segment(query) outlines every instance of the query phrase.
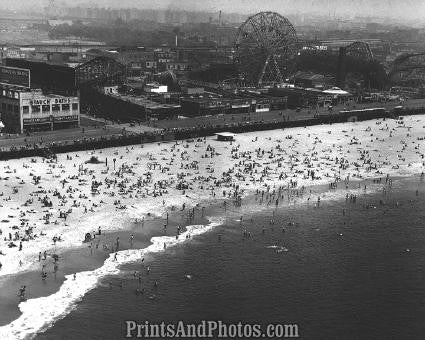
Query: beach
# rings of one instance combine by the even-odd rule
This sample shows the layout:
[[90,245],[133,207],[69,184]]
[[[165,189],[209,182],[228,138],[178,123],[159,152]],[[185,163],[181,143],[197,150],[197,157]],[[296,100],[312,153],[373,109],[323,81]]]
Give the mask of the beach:
[[[75,304],[107,277],[119,274],[123,265],[140,262],[144,258],[159,252],[164,253],[205,233],[212,231],[224,223],[223,216],[212,213],[222,204],[241,206],[252,204],[251,210],[280,207],[286,199],[318,206],[329,200],[342,200],[348,192],[328,193],[327,189],[348,188],[351,201],[359,194],[370,194],[389,186],[396,177],[420,176],[423,171],[424,116],[407,116],[400,120],[383,119],[369,121],[237,134],[234,142],[219,142],[213,137],[62,154],[53,159],[18,159],[0,163],[0,204],[1,254],[0,285],[4,285],[18,275],[30,272],[51,276],[53,272],[44,265],[58,255],[60,268],[67,267],[60,257],[72,250],[77,251],[73,258],[84,257],[93,250],[100,253],[95,261],[82,261],[84,265],[68,266],[56,288],[48,290],[46,297],[39,294],[26,296],[27,300],[17,304],[19,318],[0,327],[1,337],[7,339],[22,339],[44,331],[73,310]],[[146,226],[147,230],[135,238],[136,226]],[[263,208],[258,208],[254,201],[261,199]],[[313,189],[321,184],[322,190]],[[364,179],[373,179],[366,184]]]
[[[425,182],[417,176],[394,180],[392,189],[385,195],[380,189],[373,193],[358,192],[357,203],[346,201],[342,194],[326,192],[332,199],[322,201],[320,208],[314,208],[315,202],[301,202],[252,212],[252,205],[233,209],[227,212],[225,222],[210,232],[183,246],[155,254],[148,264],[135,263],[123,266],[120,275],[107,278],[95,289],[88,293],[75,310],[44,333],[37,336],[37,340],[86,338],[91,339],[113,338],[125,339],[125,319],[142,323],[146,320],[153,324],[164,322],[174,324],[180,320],[190,324],[208,320],[222,320],[227,323],[283,323],[298,324],[301,339],[370,339],[399,338],[420,339],[423,332],[423,316],[424,306],[422,296],[424,240],[423,227]],[[133,274],[134,270],[142,274],[141,284]],[[144,295],[136,294],[139,286],[145,289]],[[337,189],[343,192],[354,192],[354,184],[349,190]],[[269,223],[274,211],[275,224]],[[373,186],[372,180],[360,183]],[[244,236],[245,227],[251,236]],[[243,213],[244,223],[238,221]],[[154,282],[159,282],[158,288],[154,288]],[[149,265],[150,273],[145,272]]]

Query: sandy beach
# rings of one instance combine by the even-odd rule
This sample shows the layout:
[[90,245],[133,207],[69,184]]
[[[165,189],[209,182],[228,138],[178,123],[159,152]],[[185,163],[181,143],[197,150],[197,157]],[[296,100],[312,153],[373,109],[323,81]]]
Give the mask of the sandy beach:
[[[117,242],[105,241],[98,236],[83,245],[84,236],[125,230],[134,222],[141,223],[156,217],[167,219],[167,214],[188,214],[194,206],[199,210],[210,201],[224,199],[243,200],[247,195],[257,193],[273,204],[279,204],[279,189],[291,189],[295,191],[318,184],[345,185],[350,181],[375,178],[387,181],[396,176],[408,176],[422,173],[424,168],[424,116],[408,116],[401,120],[379,120],[250,133],[236,135],[234,142],[218,142],[213,137],[191,140],[116,148],[57,155],[57,159],[47,160],[41,158],[12,160],[0,163],[0,226],[1,234],[0,277],[7,279],[7,275],[16,275],[25,271],[43,271],[43,261],[70,249],[92,245],[112,252],[103,265],[95,270],[77,274],[77,286],[70,275],[55,295],[37,299],[31,299],[18,305],[23,315],[11,324],[0,328],[0,334],[7,339],[21,338],[43,328],[47,319],[53,319],[65,314],[73,303],[96,285],[101,277],[119,272],[119,264],[140,260],[141,250],[121,250]],[[220,221],[213,220],[204,225],[193,225],[177,236],[164,236],[152,240],[152,245],[144,249],[142,255],[184,242],[219,225]],[[47,302],[58,301],[43,312],[36,307]],[[307,197],[316,202],[327,198],[313,193]],[[35,325],[31,320],[35,312],[44,314]],[[118,250],[118,258],[113,257]]]

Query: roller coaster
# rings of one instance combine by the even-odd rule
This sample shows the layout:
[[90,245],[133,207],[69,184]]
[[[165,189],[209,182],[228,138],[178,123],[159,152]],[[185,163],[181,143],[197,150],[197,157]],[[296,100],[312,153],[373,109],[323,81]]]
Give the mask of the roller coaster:
[[[245,85],[260,86],[282,82],[287,75],[292,71],[290,64],[303,49],[316,50],[315,44],[300,41],[297,37],[295,29],[288,19],[274,12],[262,12],[249,17],[239,28],[235,41],[234,49],[235,53],[234,58],[240,73],[240,77]],[[360,74],[365,78],[372,79],[379,68],[379,62],[375,59],[372,51],[368,43],[364,41],[356,41],[346,46],[340,47],[339,52],[336,78],[337,84],[341,88],[345,87],[346,75],[353,72]],[[425,83],[425,52],[420,53],[406,54],[399,57],[391,64],[386,66],[386,72],[382,64],[383,73],[391,83],[413,79]]]
[[410,82],[415,82],[425,84],[425,52],[418,53],[404,54],[395,59],[390,70],[388,75],[390,80],[393,82],[399,82],[403,83]]
[[347,70],[346,69],[347,58],[350,58],[354,60],[360,60],[366,62],[370,62],[374,60],[374,57],[369,45],[365,42],[360,41],[356,41],[345,47],[340,47],[338,60],[337,79],[337,85],[342,88],[344,87]]

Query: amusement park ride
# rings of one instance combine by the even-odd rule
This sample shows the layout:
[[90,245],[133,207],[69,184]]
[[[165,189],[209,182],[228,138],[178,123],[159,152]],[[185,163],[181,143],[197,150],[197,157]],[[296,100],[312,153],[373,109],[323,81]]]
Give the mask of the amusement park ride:
[[297,52],[297,48],[298,42],[295,29],[288,19],[277,13],[271,12],[262,12],[248,18],[239,28],[235,42],[235,61],[238,65],[243,82],[247,85],[259,86],[274,83],[282,83],[290,69],[293,59]]
[[[282,83],[293,73],[297,58],[304,46],[309,46],[309,42],[299,40],[294,27],[288,19],[275,12],[261,12],[249,17],[239,28],[234,43],[234,59],[239,71],[239,86],[254,86],[258,87]],[[395,77],[403,79],[415,79],[425,83],[425,53],[405,54],[395,60],[393,64],[385,66],[388,78],[392,81]],[[346,62],[347,58],[358,60],[368,63],[376,62],[373,54],[368,43],[363,41],[357,41],[340,48],[336,78],[338,86],[344,87],[346,74]],[[224,83],[234,81],[230,79],[222,82]]]
[[[295,28],[287,18],[275,12],[261,12],[249,17],[239,28],[236,34],[233,47],[223,52],[228,60],[230,50],[237,69],[237,74],[229,74],[229,79],[223,79],[217,84],[213,84],[218,88],[225,89],[239,87],[258,87],[271,86],[284,83],[297,70],[296,66],[305,50],[319,54],[324,52],[316,47],[316,42],[298,40]],[[101,56],[80,65],[73,70],[76,75],[76,83],[84,86],[99,85],[125,79],[127,67],[113,58]],[[352,68],[347,67],[353,60],[361,62],[353,64],[364,65],[377,64],[368,42],[356,41],[340,48],[337,69],[334,75],[338,86],[344,89],[346,74],[352,72]],[[396,59],[392,64],[384,65],[388,79],[414,80],[425,84],[425,53],[403,55]],[[176,83],[185,80],[184,75],[181,80],[174,72],[167,71],[156,74],[159,78]],[[49,8],[54,9],[55,0],[47,0],[50,4]],[[195,57],[199,51],[192,51],[190,55]],[[203,63],[198,60],[199,65]]]

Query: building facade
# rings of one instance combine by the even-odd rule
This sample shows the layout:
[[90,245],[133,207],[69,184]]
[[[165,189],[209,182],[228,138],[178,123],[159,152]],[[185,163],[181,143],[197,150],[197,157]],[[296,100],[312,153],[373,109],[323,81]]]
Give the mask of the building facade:
[[57,95],[44,95],[41,90],[32,89],[28,89],[20,87],[0,84],[0,119],[5,126],[4,131],[14,133],[21,133],[33,131],[56,130],[56,129],[78,127],[80,124],[80,103],[78,97],[68,97]]

